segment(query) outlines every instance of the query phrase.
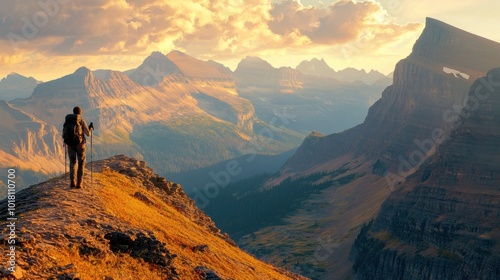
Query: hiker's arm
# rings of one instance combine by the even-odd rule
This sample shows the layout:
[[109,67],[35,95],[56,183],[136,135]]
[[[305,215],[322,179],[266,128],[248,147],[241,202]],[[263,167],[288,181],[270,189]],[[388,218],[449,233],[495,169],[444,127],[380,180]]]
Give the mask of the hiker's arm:
[[83,132],[86,136],[90,136],[90,132],[88,127],[85,121],[83,119],[82,122],[82,126]]

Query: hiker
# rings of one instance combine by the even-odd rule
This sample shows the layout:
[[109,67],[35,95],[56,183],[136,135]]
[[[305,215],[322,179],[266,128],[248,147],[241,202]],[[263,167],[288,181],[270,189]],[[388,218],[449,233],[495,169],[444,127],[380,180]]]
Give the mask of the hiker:
[[[73,108],[73,114],[68,114],[65,118],[65,122],[63,126],[63,139],[68,148],[68,153],[70,164],[70,188],[82,188],[83,184],[83,173],[86,161],[86,150],[85,145],[86,141],[85,136],[90,136],[94,128],[92,121],[88,127],[86,123],[81,117],[82,109],[78,106]],[[77,160],[78,158],[78,166],[76,166]],[[75,173],[77,174],[75,179]]]

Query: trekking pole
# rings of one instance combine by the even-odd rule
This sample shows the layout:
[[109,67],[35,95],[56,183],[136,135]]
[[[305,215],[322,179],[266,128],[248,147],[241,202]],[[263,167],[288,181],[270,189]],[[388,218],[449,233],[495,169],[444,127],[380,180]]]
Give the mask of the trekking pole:
[[92,128],[90,133],[91,147],[91,186],[93,186],[93,145],[92,141],[93,137],[93,130]]
[[67,147],[65,143],[63,143],[64,151],[65,151],[64,156],[64,175],[62,176],[66,177],[67,171]]

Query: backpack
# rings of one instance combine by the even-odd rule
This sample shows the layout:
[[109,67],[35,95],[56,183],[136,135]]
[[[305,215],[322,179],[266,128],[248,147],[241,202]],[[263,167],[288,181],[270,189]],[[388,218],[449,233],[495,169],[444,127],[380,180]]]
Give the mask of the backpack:
[[82,124],[82,120],[80,114],[69,114],[65,117],[65,121],[63,125],[63,135],[64,143],[71,147],[75,147],[83,143],[84,141]]

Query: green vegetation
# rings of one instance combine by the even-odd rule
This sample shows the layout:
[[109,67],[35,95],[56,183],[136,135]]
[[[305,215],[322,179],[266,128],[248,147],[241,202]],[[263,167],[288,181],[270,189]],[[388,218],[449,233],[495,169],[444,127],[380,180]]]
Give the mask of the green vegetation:
[[280,184],[271,188],[263,188],[263,183],[269,179],[268,175],[263,175],[254,177],[231,184],[221,190],[218,196],[210,200],[209,205],[203,210],[212,217],[218,226],[224,231],[229,233],[233,238],[237,240],[242,236],[267,226],[282,224],[284,218],[298,209],[301,205],[310,195],[319,193],[320,191],[333,186],[338,186],[346,184],[358,178],[354,173],[346,176],[340,176],[349,170],[343,167],[331,173],[319,173],[294,180],[290,179],[286,179]]
[[439,248],[438,251],[438,255],[439,257],[454,261],[461,261],[464,259],[461,256],[445,248]]

